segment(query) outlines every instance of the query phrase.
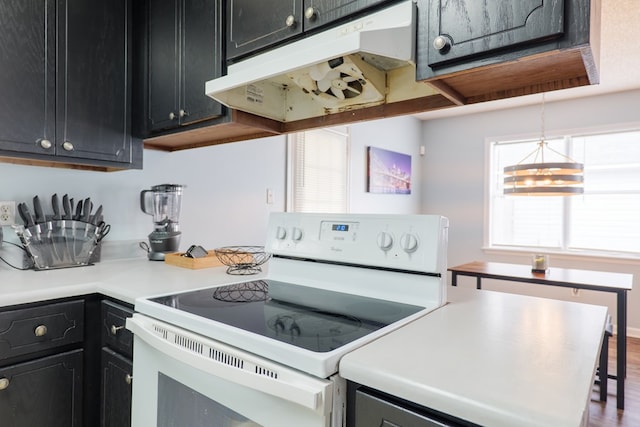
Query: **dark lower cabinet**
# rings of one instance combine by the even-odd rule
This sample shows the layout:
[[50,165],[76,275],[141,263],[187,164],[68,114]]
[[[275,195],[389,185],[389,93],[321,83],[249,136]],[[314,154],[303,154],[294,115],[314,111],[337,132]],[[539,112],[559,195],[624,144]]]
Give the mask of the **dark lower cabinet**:
[[132,370],[133,344],[133,334],[125,328],[126,318],[133,316],[133,307],[120,303],[104,299],[101,303],[101,312],[100,333],[102,349],[101,356],[100,427],[127,427],[131,425],[131,406],[133,374]]
[[131,425],[132,372],[132,361],[106,347],[102,348],[102,362],[101,421],[100,425],[104,427],[125,427]]
[[0,424],[4,427],[82,427],[82,363],[83,359],[82,349],[63,353],[9,366],[0,367]]

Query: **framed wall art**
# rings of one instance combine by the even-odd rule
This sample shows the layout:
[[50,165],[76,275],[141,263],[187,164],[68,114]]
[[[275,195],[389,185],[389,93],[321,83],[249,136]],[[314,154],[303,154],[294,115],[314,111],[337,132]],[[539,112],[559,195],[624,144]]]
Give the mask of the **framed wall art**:
[[374,147],[368,147],[367,166],[368,179],[367,182],[367,191],[371,193],[386,194],[411,194],[411,156],[406,154],[396,152]]

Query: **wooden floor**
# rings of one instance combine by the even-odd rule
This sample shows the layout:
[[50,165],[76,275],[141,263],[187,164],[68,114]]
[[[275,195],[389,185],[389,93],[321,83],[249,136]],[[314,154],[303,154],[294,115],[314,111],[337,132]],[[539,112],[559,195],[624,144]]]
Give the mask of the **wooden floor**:
[[[640,426],[640,339],[636,338],[627,338],[627,375],[625,387],[625,410],[617,410],[616,405],[616,381],[610,379],[608,383],[608,397],[606,402],[599,402],[599,395],[598,386],[595,386],[589,409],[590,413],[589,424],[590,427],[620,426],[629,427],[636,427]],[[616,370],[616,340],[614,335],[609,341],[609,373],[615,374]]]

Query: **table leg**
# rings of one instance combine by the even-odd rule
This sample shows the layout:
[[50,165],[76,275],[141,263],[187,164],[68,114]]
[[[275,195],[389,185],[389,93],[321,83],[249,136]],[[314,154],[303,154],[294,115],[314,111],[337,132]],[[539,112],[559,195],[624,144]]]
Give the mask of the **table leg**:
[[617,409],[624,409],[625,391],[626,368],[627,360],[626,348],[627,330],[627,293],[623,290],[617,291],[617,368],[616,379],[617,385]]
[[481,277],[478,276],[476,279],[476,287],[479,291],[481,288]]
[[458,276],[456,272],[452,272],[452,286],[457,286],[457,276]]

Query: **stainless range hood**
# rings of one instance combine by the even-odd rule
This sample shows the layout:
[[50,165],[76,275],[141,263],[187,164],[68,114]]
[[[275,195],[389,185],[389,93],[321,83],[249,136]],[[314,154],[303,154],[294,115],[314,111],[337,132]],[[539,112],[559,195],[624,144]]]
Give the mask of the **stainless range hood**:
[[229,107],[282,122],[288,122],[429,95],[436,93],[429,85],[415,82],[416,7],[413,0],[407,0],[356,20],[258,55],[229,66],[227,76],[206,82],[206,94]]

